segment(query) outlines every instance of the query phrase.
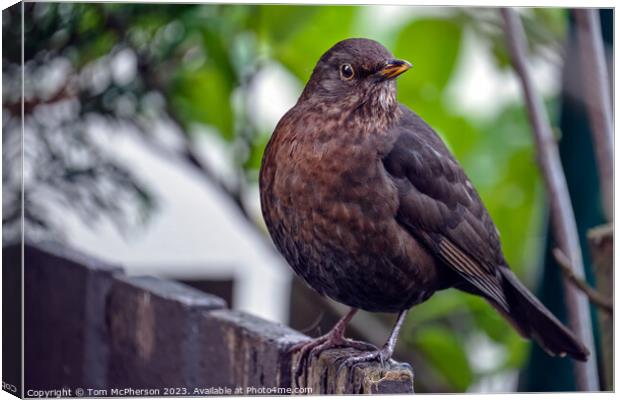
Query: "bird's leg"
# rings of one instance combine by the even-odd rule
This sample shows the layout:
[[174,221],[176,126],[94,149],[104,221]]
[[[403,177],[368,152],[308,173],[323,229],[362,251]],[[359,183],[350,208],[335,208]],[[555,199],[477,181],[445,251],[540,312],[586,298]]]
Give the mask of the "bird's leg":
[[364,351],[377,350],[375,346],[364,342],[346,338],[344,334],[347,325],[358,310],[356,309],[351,309],[347,315],[345,315],[327,335],[328,336],[327,340],[318,345],[313,347],[309,353],[309,358],[311,359],[319,356],[321,352],[328,349],[338,347],[349,347]]
[[378,360],[383,367],[386,361],[390,359],[394,351],[399,332],[405,319],[408,310],[402,310],[399,314],[396,322],[385,344],[381,349],[377,349],[358,356],[346,358],[340,365],[337,370],[338,375],[343,367],[349,367],[359,363]]
[[300,353],[298,362],[295,371],[295,381],[299,387],[298,379],[307,368],[308,360],[319,355],[323,351],[331,348],[342,347],[352,347],[361,350],[368,351],[377,348],[369,344],[362,342],[345,338],[344,333],[348,324],[358,310],[352,307],[349,312],[337,322],[335,326],[326,334],[319,337],[292,347],[291,351]]

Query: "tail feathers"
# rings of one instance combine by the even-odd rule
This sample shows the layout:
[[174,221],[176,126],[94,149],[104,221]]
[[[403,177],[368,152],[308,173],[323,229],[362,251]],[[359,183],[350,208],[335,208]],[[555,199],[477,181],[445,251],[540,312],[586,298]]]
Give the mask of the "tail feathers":
[[562,357],[568,355],[579,361],[587,361],[590,353],[586,347],[576,338],[574,334],[557,319],[517,278],[509,268],[499,267],[503,279],[504,289],[510,310],[490,301],[501,314],[519,331],[522,336],[533,339],[549,354]]

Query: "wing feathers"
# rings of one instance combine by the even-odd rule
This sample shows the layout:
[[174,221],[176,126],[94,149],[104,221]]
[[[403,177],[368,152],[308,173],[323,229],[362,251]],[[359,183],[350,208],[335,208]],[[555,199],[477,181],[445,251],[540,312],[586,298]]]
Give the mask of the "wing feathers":
[[558,321],[519,281],[508,268],[502,254],[498,233],[483,203],[461,168],[437,135],[422,119],[402,106],[404,117],[391,133],[395,136],[395,141],[383,160],[386,171],[390,174],[398,190],[399,204],[395,217],[399,224],[424,245],[439,260],[462,279],[454,285],[465,291],[483,296],[505,316],[522,335],[536,339],[550,354],[568,354],[579,360],[587,360],[588,351],[571,332]]
[[439,241],[439,248],[442,258],[465,279],[495,301],[501,306],[508,310],[508,306],[507,301],[502,289],[500,281],[496,276],[469,257],[448,240],[444,238]]
[[393,133],[397,138],[392,147],[383,160],[386,170],[393,178],[399,192],[400,203],[396,218],[411,234],[419,239],[452,269],[499,306],[508,309],[501,278],[498,274],[496,267],[504,263],[501,247],[496,229],[481,200],[462,169],[436,134],[421,118],[405,109],[405,117]]

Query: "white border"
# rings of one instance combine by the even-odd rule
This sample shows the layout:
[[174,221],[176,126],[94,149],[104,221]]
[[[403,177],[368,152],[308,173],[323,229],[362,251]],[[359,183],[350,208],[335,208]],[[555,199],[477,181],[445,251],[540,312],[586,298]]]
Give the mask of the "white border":
[[[270,0],[257,2],[230,0],[225,3],[252,4],[307,4],[330,5],[338,4],[353,5],[381,4],[388,5],[435,6],[497,7],[562,7],[571,8],[578,7],[615,8],[615,2],[596,0],[584,1],[572,0],[561,2],[548,0],[524,1],[507,0],[500,3],[496,1],[479,1],[474,3],[465,1],[457,1],[453,0],[443,1],[439,4],[425,1],[400,1],[394,0],[384,3],[379,1],[367,2],[341,0],[337,2],[321,1],[310,2],[297,0],[277,1]],[[574,393],[549,393],[539,394],[525,393],[503,394],[474,394],[472,395],[491,399],[509,397],[513,399],[537,399],[543,396],[545,399],[580,400],[585,396],[589,399],[610,399],[615,397],[615,393],[590,393],[586,394],[576,392]],[[614,100],[618,85],[618,65],[614,51]],[[168,3],[189,3],[191,2],[157,0],[151,1],[138,1],[118,0],[115,2]],[[616,28],[618,19],[614,10],[614,44],[619,43],[620,36]],[[15,0],[0,0],[0,6],[3,10],[17,3]],[[0,391],[0,400],[9,399],[16,398],[5,391]],[[423,395],[427,399],[444,399],[446,395]],[[614,215],[620,201],[614,190]],[[619,381],[618,367],[614,369],[614,387]],[[618,287],[619,274],[614,274],[614,288]],[[617,343],[618,333],[614,321],[614,343]],[[202,1],[190,3],[222,3],[225,1]],[[618,176],[614,173],[614,189],[618,187]],[[339,396],[338,399],[347,399],[354,398],[353,396]],[[616,157],[614,157],[614,171],[618,168]],[[390,399],[404,398],[406,396],[389,396]],[[617,352],[614,350],[614,366],[616,366]],[[614,101],[614,114],[615,116],[618,102]],[[614,268],[617,268],[617,260],[614,256]],[[614,304],[616,304],[616,293],[614,289]],[[80,2],[96,2],[91,0],[83,0]],[[618,125],[614,120],[614,132]],[[450,396],[466,396],[468,395],[448,395]],[[22,258],[23,256],[23,239],[22,241]],[[0,41],[3,36],[0,31]],[[23,345],[22,347],[22,362],[23,360]],[[23,156],[22,158],[22,172],[23,170]],[[617,148],[614,143],[614,151]],[[23,209],[22,211],[22,223],[23,221]],[[23,297],[22,299],[22,311],[23,309]],[[23,313],[22,315],[22,327],[23,325]],[[2,84],[0,80],[0,90]],[[22,80],[22,90],[24,84]],[[238,398],[232,396],[229,398]]]

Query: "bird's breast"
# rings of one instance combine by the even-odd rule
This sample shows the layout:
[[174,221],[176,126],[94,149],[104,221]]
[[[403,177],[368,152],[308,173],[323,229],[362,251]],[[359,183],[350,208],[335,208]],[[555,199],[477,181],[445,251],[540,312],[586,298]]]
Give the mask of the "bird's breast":
[[306,113],[294,118],[285,118],[278,126],[267,148],[261,173],[261,192],[265,220],[273,219],[302,241],[321,241],[330,245],[350,248],[367,245],[377,235],[385,232],[393,219],[397,206],[397,190],[386,175],[381,163],[379,154],[386,141],[379,133],[357,128],[345,118],[327,118],[320,120],[321,129],[317,128],[317,116],[310,119]]
[[278,127],[266,149],[260,179],[262,208],[266,223],[275,244],[296,272],[318,291],[344,303],[366,309],[393,311],[424,298],[432,292],[433,284],[421,281],[433,276],[422,277],[421,268],[432,266],[432,260],[420,245],[400,227],[394,217],[398,208],[397,188],[387,174],[381,161],[382,146],[391,145],[388,138],[350,130],[345,124],[323,123],[330,129],[316,130],[306,120],[293,125],[284,120]]
[[341,222],[357,220],[382,218],[394,214],[396,207],[396,190],[387,179],[379,158],[376,144],[367,135],[347,132],[339,132],[319,132],[314,138],[306,137],[290,141],[279,154],[274,179],[274,190],[284,196],[289,201],[287,205],[294,208],[301,213],[319,213],[326,217],[333,218]]

